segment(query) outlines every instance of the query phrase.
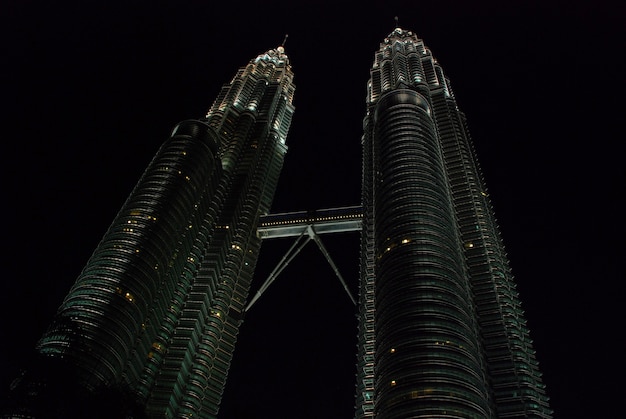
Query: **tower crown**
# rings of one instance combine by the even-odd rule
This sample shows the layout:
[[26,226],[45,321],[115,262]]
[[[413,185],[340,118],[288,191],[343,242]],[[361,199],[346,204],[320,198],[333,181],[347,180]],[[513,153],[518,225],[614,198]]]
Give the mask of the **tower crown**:
[[393,43],[395,41],[403,41],[407,40],[418,41],[417,36],[411,31],[405,30],[399,27],[396,27],[384,40],[385,44]]
[[262,61],[273,64],[277,67],[285,67],[289,65],[289,61],[283,45],[281,45],[274,49],[271,49],[262,54],[259,54],[254,61],[256,63]]

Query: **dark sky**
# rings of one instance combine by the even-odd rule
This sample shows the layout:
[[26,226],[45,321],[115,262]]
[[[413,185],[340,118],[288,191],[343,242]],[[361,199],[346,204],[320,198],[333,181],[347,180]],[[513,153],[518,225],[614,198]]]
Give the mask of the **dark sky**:
[[[359,7],[344,6],[340,1],[242,2],[160,1],[50,2],[5,0],[0,14],[4,217],[2,263],[5,276],[0,297],[0,369],[4,389],[17,372],[147,164],[178,121],[203,116],[223,83],[230,81],[236,70],[258,54],[275,47],[289,34],[286,49],[295,72],[296,110],[288,142],[289,148],[274,205],[275,212],[310,210],[360,203],[360,141],[369,68],[381,40],[394,29],[394,17],[425,41],[450,78],[460,107],[466,114],[509,256],[556,418],[613,418],[624,407],[626,366],[623,309],[625,301],[624,143],[625,7],[619,2],[586,1],[467,2],[412,1],[352,2]],[[321,253],[311,243],[250,311],[241,333],[224,399],[223,418],[351,418],[353,410],[356,337],[355,310]],[[321,237],[355,294],[358,271],[358,234]],[[287,239],[264,243],[253,288],[261,284],[292,242]]]

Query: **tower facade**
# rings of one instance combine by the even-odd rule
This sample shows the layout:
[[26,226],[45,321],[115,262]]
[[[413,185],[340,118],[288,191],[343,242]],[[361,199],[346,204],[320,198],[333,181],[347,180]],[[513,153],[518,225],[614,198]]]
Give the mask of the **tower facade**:
[[367,113],[364,120],[362,201],[364,216],[361,240],[361,270],[356,397],[356,418],[452,417],[457,418],[550,418],[551,413],[514,282],[487,191],[468,131],[464,115],[458,108],[449,80],[423,41],[410,31],[396,28],[380,45],[375,57],[367,87]]
[[[250,285],[261,245],[259,217],[269,212],[287,148],[286,141],[293,113],[294,77],[283,46],[267,51],[240,68],[230,83],[224,85],[204,118],[180,122],[155,155],[87,263],[36,347],[37,357],[30,372],[16,385],[18,398],[4,417],[90,417],[89,409],[106,408],[107,399],[118,405],[108,416],[132,415],[159,418],[216,418],[238,334],[248,301]],[[459,110],[448,78],[423,42],[413,33],[397,27],[381,44],[376,54],[367,88],[367,113],[364,120],[363,149],[361,246],[356,401],[355,418],[447,417],[452,418],[551,418],[551,412],[507,258],[463,113]],[[336,215],[324,213],[323,222],[336,222]],[[315,218],[307,215],[305,225]]]
[[[184,121],[178,124],[152,160],[83,269],[37,346],[40,377],[23,382],[40,397],[20,412],[28,416],[90,417],[74,405],[76,400],[55,400],[52,405],[45,402],[56,398],[55,388],[68,399],[103,394],[114,388],[140,406],[152,418],[216,417],[261,242],[256,232],[259,216],[269,211],[287,147],[286,139],[294,110],[292,103],[295,87],[288,58],[282,46],[261,54],[239,70],[231,82],[223,86],[204,119]],[[54,365],[55,374],[40,373]],[[37,406],[47,410],[43,416]]]

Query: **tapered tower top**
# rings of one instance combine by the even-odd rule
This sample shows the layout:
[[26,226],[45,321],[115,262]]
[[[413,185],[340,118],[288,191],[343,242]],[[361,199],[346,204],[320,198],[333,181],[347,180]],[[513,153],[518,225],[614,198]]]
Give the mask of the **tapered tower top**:
[[391,43],[397,40],[402,40],[406,38],[409,38],[414,41],[418,41],[417,35],[411,31],[405,30],[398,26],[396,26],[394,30],[384,39],[384,43]]
[[288,37],[287,33],[282,43],[277,48],[268,50],[264,53],[259,55],[254,61],[256,63],[260,61],[270,62],[278,67],[282,67],[289,66],[289,62],[287,54],[285,52],[285,47],[284,47]]

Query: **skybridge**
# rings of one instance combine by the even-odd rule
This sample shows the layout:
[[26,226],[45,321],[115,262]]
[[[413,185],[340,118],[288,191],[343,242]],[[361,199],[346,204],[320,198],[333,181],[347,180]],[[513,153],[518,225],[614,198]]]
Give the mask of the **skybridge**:
[[272,272],[247,305],[244,311],[248,311],[251,307],[309,241],[314,241],[334,271],[353,304],[356,305],[356,301],[320,238],[321,234],[356,231],[360,231],[362,227],[363,210],[360,206],[346,207],[287,213],[269,214],[260,217],[257,233],[264,240],[268,239],[290,237],[296,237],[295,241]]
[[263,239],[300,236],[310,225],[318,235],[322,234],[353,231],[359,231],[362,226],[362,219],[363,215],[361,206],[353,206],[337,208],[325,209],[314,211],[306,211],[265,215],[260,217],[259,226],[257,230],[260,237]]

